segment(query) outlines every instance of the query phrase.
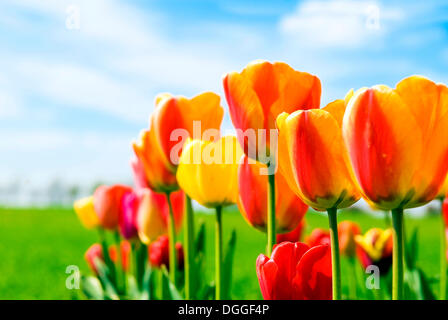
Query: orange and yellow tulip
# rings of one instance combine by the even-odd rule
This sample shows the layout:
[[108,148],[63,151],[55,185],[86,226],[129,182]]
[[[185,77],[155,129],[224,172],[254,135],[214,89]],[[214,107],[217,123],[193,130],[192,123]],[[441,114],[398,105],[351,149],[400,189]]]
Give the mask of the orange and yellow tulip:
[[118,185],[106,186],[102,185],[95,190],[93,197],[94,209],[98,216],[100,225],[106,229],[113,230],[118,227],[122,203],[123,196],[128,193],[132,193],[132,188],[122,185]]
[[[166,159],[158,144],[154,127],[154,121],[155,117],[153,113],[150,118],[150,129],[141,132],[138,141],[133,143],[133,149],[141,165],[139,169],[143,168],[147,186],[156,192],[170,192],[178,189],[178,186],[175,174]],[[139,185],[145,185],[141,179],[139,181]]]
[[192,198],[205,207],[212,208],[233,204],[237,202],[238,198],[238,164],[243,153],[237,142],[236,138],[232,136],[226,136],[215,142],[211,142],[199,140],[189,140],[184,146],[177,172],[177,179],[181,188]]
[[411,76],[398,83],[395,89],[382,85],[378,85],[371,88],[363,88],[357,91],[349,102],[343,123],[343,133],[357,182],[364,197],[371,205],[383,210],[410,208],[421,206],[434,199],[438,194],[447,174],[448,165],[448,88],[442,84],[438,84],[419,76]]
[[79,219],[85,228],[94,228],[99,226],[99,219],[97,214],[94,208],[94,201],[93,196],[89,196],[78,200],[74,202],[74,209]]
[[[239,165],[238,174],[238,186],[239,192],[238,203],[238,207],[241,213],[247,222],[254,227],[266,233],[267,221],[268,177],[262,172],[267,166],[259,162],[251,163],[248,157],[244,155]],[[275,212],[276,216],[276,226],[277,232],[282,233],[289,232],[296,228],[309,208],[302,201],[289,187],[284,177],[279,173],[275,175],[276,183],[276,208]]]
[[447,176],[443,185],[438,194],[437,198],[442,199],[442,200],[446,198],[448,193],[448,176]]
[[356,235],[355,239],[357,246],[357,255],[363,267],[366,268],[371,264],[377,265],[380,269],[381,275],[386,275],[392,264],[392,256],[393,244],[392,229],[388,229],[384,230],[379,228],[372,228],[363,235]]
[[[220,96],[211,92],[205,92],[190,99],[180,96],[173,96],[169,94],[159,94],[156,98],[156,107],[154,113],[154,128],[159,146],[166,159],[173,169],[177,166],[183,145],[188,137],[192,139],[200,139],[209,140],[215,137],[205,137],[204,132],[211,129],[219,136],[219,131],[223,116],[224,111],[220,104]],[[183,130],[186,136],[177,136],[173,133],[179,129]],[[195,129],[195,121],[199,127]],[[180,142],[175,139],[183,138]]]
[[[164,194],[154,192],[148,188],[141,191],[139,202],[139,207],[137,215],[137,227],[139,238],[143,243],[148,244],[160,236],[168,233],[169,207],[166,195]],[[183,191],[177,191],[170,194],[170,199],[172,204],[174,217],[175,229],[179,232],[182,225],[185,198]]]
[[[285,63],[278,62],[272,63],[265,61],[257,60],[247,65],[241,73],[233,72],[227,74],[223,81],[225,95],[228,103],[231,119],[237,131],[238,139],[245,153],[253,158],[255,151],[258,159],[260,148],[267,151],[266,155],[270,154],[270,129],[276,129],[275,122],[278,115],[283,112],[292,112],[302,109],[318,108],[320,104],[321,86],[319,78],[308,73],[296,71]],[[244,133],[249,129],[255,130],[258,137],[258,130],[262,129],[266,130],[266,139],[247,139]]]
[[350,206],[359,199],[359,194],[352,179],[346,150],[342,136],[341,121],[346,105],[345,100],[337,100],[323,109],[314,109],[303,111],[297,111],[291,114],[283,113],[276,119],[279,130],[279,162],[280,170],[286,178],[290,186],[305,203],[317,210],[326,210],[330,208],[345,208]]

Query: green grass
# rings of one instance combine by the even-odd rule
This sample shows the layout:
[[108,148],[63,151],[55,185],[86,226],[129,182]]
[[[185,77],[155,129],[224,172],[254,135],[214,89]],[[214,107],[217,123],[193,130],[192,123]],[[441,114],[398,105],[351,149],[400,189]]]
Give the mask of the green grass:
[[[65,286],[67,265],[76,265],[85,273],[89,272],[83,257],[85,250],[98,239],[96,232],[84,229],[71,209],[52,208],[48,209],[0,209],[0,299],[61,299],[84,298],[78,290],[68,290]],[[232,297],[236,299],[259,299],[261,296],[255,271],[255,263],[257,256],[265,251],[266,240],[264,234],[250,227],[235,209],[227,208],[223,213],[224,235],[225,244],[233,228],[237,230],[237,244],[234,265],[234,276]],[[406,225],[407,231],[418,226],[419,232],[419,264],[427,275],[436,276],[439,270],[439,216],[432,216],[421,219],[414,219],[407,214]],[[213,231],[214,215],[198,213],[195,220],[203,220],[207,227],[207,272],[204,276],[211,281],[213,277]],[[358,211],[353,210],[339,214],[339,220],[352,220],[359,223],[363,231],[373,227],[385,227],[385,219],[378,219]],[[307,235],[316,227],[327,228],[327,216],[314,212],[309,212],[306,217],[307,221]],[[343,261],[342,269],[343,277],[342,281],[346,283],[348,269]]]

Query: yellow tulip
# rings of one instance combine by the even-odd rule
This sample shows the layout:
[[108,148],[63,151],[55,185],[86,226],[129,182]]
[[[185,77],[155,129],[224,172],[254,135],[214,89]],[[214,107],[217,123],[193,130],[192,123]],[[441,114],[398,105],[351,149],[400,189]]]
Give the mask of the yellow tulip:
[[238,164],[243,153],[235,136],[226,136],[215,142],[211,142],[199,140],[188,140],[184,147],[177,172],[177,178],[179,185],[190,197],[206,207],[212,208],[236,203],[238,198]]
[[84,226],[85,227],[90,229],[99,226],[99,219],[97,213],[95,212],[93,200],[93,196],[89,196],[78,200],[74,202],[74,209],[79,219]]

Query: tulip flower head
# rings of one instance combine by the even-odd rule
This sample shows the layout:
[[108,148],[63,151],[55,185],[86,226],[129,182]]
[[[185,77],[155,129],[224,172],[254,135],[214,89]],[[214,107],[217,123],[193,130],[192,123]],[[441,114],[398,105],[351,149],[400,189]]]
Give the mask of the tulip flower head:
[[[241,213],[247,222],[254,227],[266,233],[267,221],[268,178],[263,169],[267,166],[259,162],[249,163],[254,161],[244,155],[239,164],[238,175],[238,186],[239,192],[238,203],[238,207]],[[309,208],[302,201],[289,187],[284,177],[278,172],[275,177],[277,190],[276,195],[276,221],[275,225],[278,232],[283,233],[294,230],[298,225]]]
[[[142,191],[139,202],[139,206],[137,216],[137,226],[139,238],[143,243],[148,244],[156,239],[160,236],[168,233],[169,206],[165,194],[157,193],[149,189],[147,189]],[[174,219],[176,230],[179,231],[182,225],[184,206],[184,193],[181,191],[177,191],[170,194],[170,199],[173,207],[174,215]]]
[[275,122],[278,115],[283,112],[291,112],[302,109],[318,108],[320,103],[321,87],[319,78],[308,73],[296,71],[285,63],[278,62],[272,63],[265,61],[257,60],[249,64],[241,73],[234,72],[228,73],[223,79],[224,91],[229,107],[230,116],[234,126],[237,130],[238,139],[245,153],[253,159],[266,163],[265,157],[272,158],[271,149],[276,150],[276,143],[271,141],[273,132],[277,137]]
[[411,76],[398,83],[395,90],[383,85],[359,89],[349,102],[343,121],[343,133],[357,182],[364,198],[377,208],[385,210],[412,208],[424,205],[436,197],[447,175],[448,166],[448,88],[444,85],[438,84],[419,76]]
[[[167,235],[163,235],[159,237],[158,236],[157,240],[151,243],[148,248],[149,256],[149,260],[152,266],[160,268],[164,264],[169,270],[169,239]],[[175,244],[177,256],[177,265],[179,270],[182,270],[183,268],[184,257],[182,244],[179,242]]]
[[295,229],[287,233],[283,233],[279,234],[276,235],[277,243],[278,244],[282,243],[283,242],[300,242],[302,238],[303,232],[305,228],[305,221],[303,218],[302,220],[297,226]]
[[79,219],[85,228],[89,228],[88,229],[97,227],[99,224],[99,219],[97,214],[94,208],[94,201],[93,196],[89,196],[78,200],[74,202],[74,209]]
[[347,257],[354,257],[356,254],[356,244],[355,237],[360,234],[361,234],[361,230],[359,226],[355,222],[349,221],[344,221],[339,223],[338,227],[339,241],[339,247],[342,255],[344,255]]
[[279,160],[280,170],[287,179],[290,186],[301,198],[304,202],[317,210],[337,209],[349,207],[359,199],[359,194],[352,179],[346,150],[342,136],[341,121],[345,108],[346,100],[337,100],[323,109],[314,109],[303,111],[297,111],[291,114],[283,113],[276,119],[279,130]]
[[444,199],[445,199],[448,193],[448,176],[447,176],[444,183],[441,188],[437,197],[438,198],[443,200]]
[[330,245],[331,241],[330,236],[330,231],[319,228],[315,228],[307,238],[306,236],[306,243],[311,247],[317,246],[318,245]]
[[393,246],[392,229],[383,230],[378,228],[372,228],[363,235],[356,235],[355,240],[357,244],[357,254],[363,267],[366,268],[370,265],[376,265],[379,267],[381,275],[386,275],[392,264],[392,250]]
[[180,187],[193,199],[197,201],[202,205],[209,208],[228,205],[236,203],[238,199],[238,164],[242,155],[242,151],[237,142],[236,138],[232,136],[226,136],[215,142],[211,142],[199,140],[189,140],[184,146],[177,172],[177,177]]
[[117,228],[119,224],[120,215],[122,198],[126,194],[132,192],[132,188],[123,185],[103,186],[98,187],[94,193],[93,198],[95,212],[97,213],[99,220],[101,226],[106,229],[113,230]]
[[322,245],[311,247],[303,243],[298,243],[284,242],[275,246],[270,259],[261,253],[256,262],[257,275],[264,300],[330,300],[332,297],[332,275],[330,246]]

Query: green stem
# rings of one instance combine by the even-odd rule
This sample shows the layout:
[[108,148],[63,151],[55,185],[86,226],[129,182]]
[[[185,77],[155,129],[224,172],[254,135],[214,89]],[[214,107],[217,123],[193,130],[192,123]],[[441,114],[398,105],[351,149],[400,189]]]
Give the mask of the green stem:
[[103,230],[100,226],[98,229],[99,237],[102,248],[104,262],[108,269],[108,275],[111,282],[115,285],[117,285],[117,280],[115,266],[110,257],[109,252],[107,241],[104,229]]
[[332,208],[327,210],[328,214],[331,240],[331,247],[332,269],[332,280],[333,296],[333,300],[341,300],[342,295],[341,292],[341,278],[340,259],[339,244],[338,237],[337,214],[337,208]]
[[392,291],[392,300],[402,300],[404,292],[403,286],[404,282],[404,253],[403,230],[403,208],[398,208],[393,210],[392,211],[393,233],[393,263],[392,270],[393,274]]
[[177,263],[176,258],[175,239],[176,236],[175,232],[175,228],[174,213],[170,197],[170,193],[166,193],[167,200],[169,207],[168,231],[169,241],[169,274],[171,282],[175,285],[176,283],[176,275]]
[[273,247],[276,243],[276,229],[275,222],[276,224],[275,217],[276,200],[275,179],[275,174],[269,174],[268,177],[268,206],[267,229],[267,256],[270,257],[272,252]]
[[223,252],[222,243],[222,206],[218,206],[216,209],[215,235],[215,287],[216,291],[215,298],[216,300],[220,300],[222,295],[221,289],[222,271],[221,269],[222,265],[222,250]]
[[356,258],[354,257],[349,257],[348,260],[349,260],[350,270],[351,275],[349,277],[350,284],[349,291],[349,298],[352,299],[356,299],[357,295],[357,285],[356,266]]
[[[440,231],[440,300],[446,300],[447,296],[446,294],[447,282],[447,257],[446,253],[447,249],[446,226],[444,221],[443,212],[441,212]],[[443,201],[442,204],[443,206]]]
[[114,233],[115,241],[116,245],[117,263],[117,277],[120,281],[119,285],[117,282],[117,286],[122,289],[123,295],[126,291],[126,275],[123,266],[123,258],[121,252],[121,240],[120,235],[118,230],[117,229]]
[[185,201],[186,217],[184,233],[184,253],[185,261],[184,265],[185,269],[185,299],[189,301],[192,297],[192,269],[194,265],[194,258],[195,254],[194,249],[194,221],[192,204],[191,199],[186,193],[185,195]]

